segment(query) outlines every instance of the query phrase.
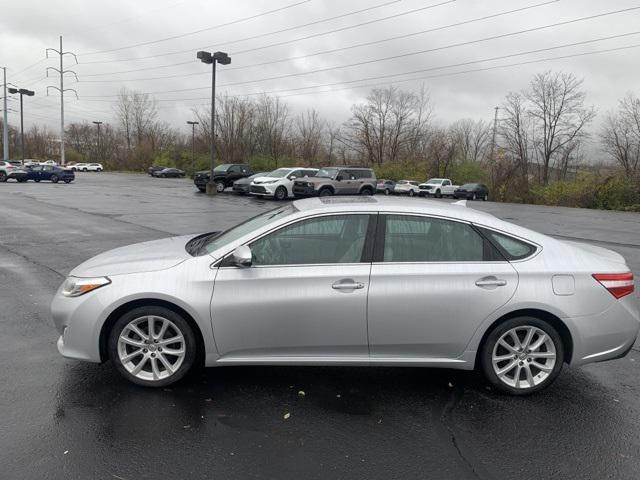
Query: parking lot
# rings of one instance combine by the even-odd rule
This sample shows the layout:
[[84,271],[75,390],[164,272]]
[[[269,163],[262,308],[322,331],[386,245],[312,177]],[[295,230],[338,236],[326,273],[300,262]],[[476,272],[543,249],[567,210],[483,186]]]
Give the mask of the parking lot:
[[[211,197],[198,193],[188,179],[155,179],[144,175],[105,173],[78,173],[74,184],[0,183],[0,321],[2,328],[0,355],[0,477],[9,479],[74,478],[84,479],[275,478],[461,479],[554,478],[637,478],[640,474],[640,346],[623,359],[564,371],[556,383],[541,394],[520,398],[497,395],[473,372],[410,368],[273,367],[230,367],[198,371],[171,388],[154,390],[137,387],[120,378],[111,366],[80,363],[63,359],[56,350],[57,334],[49,317],[49,305],[55,291],[69,270],[89,257],[111,248],[173,235],[225,229],[274,205],[274,201],[223,194]],[[546,234],[600,245],[623,254],[638,278],[640,274],[640,214],[471,201],[468,205]],[[448,200],[415,198],[406,201],[431,202]]]

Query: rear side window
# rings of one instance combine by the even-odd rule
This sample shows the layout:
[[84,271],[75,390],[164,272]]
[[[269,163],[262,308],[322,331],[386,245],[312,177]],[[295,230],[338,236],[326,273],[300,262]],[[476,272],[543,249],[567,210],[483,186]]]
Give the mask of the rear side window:
[[384,243],[383,252],[378,252],[376,258],[382,257],[383,262],[463,262],[504,261],[488,241],[469,225],[464,223],[428,217],[405,215],[388,215],[382,223],[384,231]]
[[508,260],[520,260],[531,256],[536,250],[535,246],[521,240],[487,229],[481,228],[482,232],[491,240],[505,257]]

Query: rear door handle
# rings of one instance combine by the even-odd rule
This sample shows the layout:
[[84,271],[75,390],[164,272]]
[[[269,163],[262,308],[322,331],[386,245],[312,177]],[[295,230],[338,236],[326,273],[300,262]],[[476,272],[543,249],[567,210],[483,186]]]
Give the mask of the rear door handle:
[[479,287],[492,287],[505,286],[507,285],[507,281],[503,279],[499,279],[495,277],[486,277],[476,280],[475,285]]
[[364,283],[360,282],[352,282],[346,283],[336,282],[332,284],[332,288],[338,290],[347,290],[360,289],[364,288]]

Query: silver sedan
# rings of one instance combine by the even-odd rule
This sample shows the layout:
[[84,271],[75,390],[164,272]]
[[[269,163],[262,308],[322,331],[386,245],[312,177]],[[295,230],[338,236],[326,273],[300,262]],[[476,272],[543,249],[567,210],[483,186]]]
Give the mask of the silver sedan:
[[253,218],[225,232],[171,238],[128,246],[103,253],[76,267],[57,292],[52,304],[52,315],[59,332],[58,349],[64,357],[93,362],[111,360],[120,373],[132,382],[147,386],[165,386],[184,377],[194,364],[213,366],[253,364],[285,365],[400,365],[480,370],[494,387],[511,394],[528,394],[551,385],[565,363],[575,366],[622,357],[632,348],[640,327],[640,318],[632,274],[621,255],[602,248],[554,239],[457,204],[423,203],[385,197],[323,197],[294,202]]

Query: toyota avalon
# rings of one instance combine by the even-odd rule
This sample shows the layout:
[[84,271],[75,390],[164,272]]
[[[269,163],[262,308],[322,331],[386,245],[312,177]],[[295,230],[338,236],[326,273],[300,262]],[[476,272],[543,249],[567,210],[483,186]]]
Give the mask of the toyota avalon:
[[412,366],[478,369],[495,388],[511,394],[527,394],[541,390],[552,383],[565,363],[575,366],[622,357],[631,349],[638,334],[640,320],[632,273],[620,254],[595,246],[558,240],[506,222],[464,206],[464,201],[453,204],[413,202],[399,198],[361,197],[323,197],[297,201],[259,215],[224,232],[170,238],[123,247],[98,255],[75,268],[59,289],[52,303],[52,315],[59,333],[58,348],[64,357],[93,362],[110,361],[126,379],[143,386],[165,386],[182,378],[196,364],[211,366],[258,364],[279,365],[311,365]]

